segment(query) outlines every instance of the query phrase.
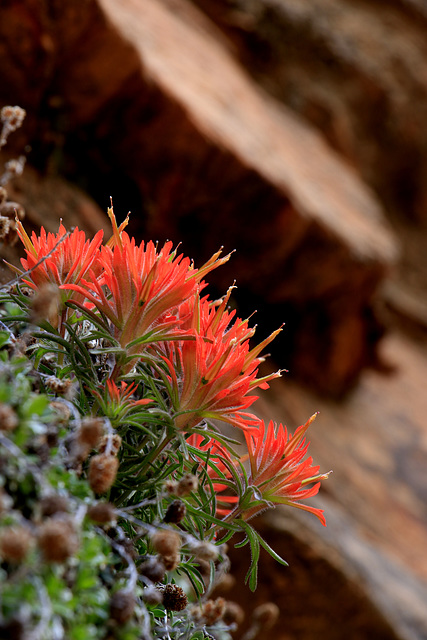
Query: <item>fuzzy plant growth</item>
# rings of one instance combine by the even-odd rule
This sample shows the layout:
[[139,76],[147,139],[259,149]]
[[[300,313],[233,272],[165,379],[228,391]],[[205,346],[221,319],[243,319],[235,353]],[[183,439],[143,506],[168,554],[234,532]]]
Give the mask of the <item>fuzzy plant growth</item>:
[[[230,602],[210,596],[228,571],[227,545],[236,534],[241,546],[250,545],[247,579],[252,590],[256,587],[260,547],[285,564],[252,526],[253,516],[280,503],[309,511],[325,525],[324,512],[304,502],[319,491],[320,481],[326,477],[307,454],[306,434],[312,419],[291,434],[283,426],[261,421],[251,410],[257,388],[264,388],[281,373],[259,376],[262,353],[278,331],[259,344],[253,345],[254,328],[228,308],[231,288],[221,300],[212,300],[205,293],[207,275],[229,259],[219,252],[198,268],[168,242],[160,247],[151,242],[138,244],[126,232],[127,219],[118,226],[112,208],[108,211],[113,233],[104,245],[101,231],[90,241],[81,230],[67,231],[61,223],[58,233],[27,234],[21,221],[16,220],[16,231],[27,253],[15,280],[0,292],[0,636],[46,640],[99,638],[123,640],[230,638],[238,617]],[[235,429],[236,439],[223,434],[223,422]]]

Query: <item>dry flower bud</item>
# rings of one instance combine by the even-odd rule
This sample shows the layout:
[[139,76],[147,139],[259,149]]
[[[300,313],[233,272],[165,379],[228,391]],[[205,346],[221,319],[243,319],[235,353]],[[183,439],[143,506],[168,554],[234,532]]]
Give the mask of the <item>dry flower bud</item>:
[[243,621],[245,616],[244,611],[241,606],[234,602],[230,601],[226,601],[225,605],[225,609],[222,616],[224,623],[228,625],[235,624],[240,625]]
[[114,482],[117,474],[119,463],[118,459],[110,455],[100,454],[92,457],[89,464],[89,469],[88,478],[90,486],[95,493],[99,494],[104,493],[110,489]]
[[109,453],[109,455],[116,456],[120,448],[121,444],[121,438],[118,434],[114,433],[115,434],[110,434],[104,435],[101,439],[99,443],[98,448],[99,453]]
[[3,560],[14,563],[21,563],[25,558],[33,542],[33,537],[29,530],[21,526],[10,526],[0,530],[0,555]]
[[132,592],[121,590],[123,591],[118,591],[112,595],[110,602],[110,618],[117,622],[119,624],[124,624],[132,618],[135,607],[135,597]]
[[153,582],[161,582],[164,578],[165,573],[166,569],[162,559],[158,558],[150,557],[141,564],[139,568],[139,572]]
[[206,561],[215,560],[218,558],[218,547],[209,542],[202,541],[191,549],[197,559],[206,560]]
[[226,607],[226,603],[224,599],[220,597],[215,600],[207,600],[203,607],[202,613],[207,625],[208,626],[212,625],[219,620],[220,620],[225,612]]
[[180,555],[178,552],[170,555],[162,556],[162,560],[164,564],[166,571],[171,571],[175,570],[178,566],[180,562],[181,558],[180,559]]
[[178,483],[176,481],[170,480],[166,480],[163,485],[163,489],[168,493],[171,494],[175,494],[176,488]]
[[174,500],[168,507],[164,518],[164,522],[169,523],[173,523],[178,524],[182,521],[186,514],[186,507],[184,503],[180,500]]
[[51,517],[58,513],[68,513],[69,509],[69,504],[68,499],[64,496],[57,494],[53,494],[43,497],[40,501],[41,515],[44,517]]
[[162,594],[160,590],[153,586],[149,586],[144,589],[142,597],[145,603],[152,605],[155,605],[161,603],[163,598]]
[[[53,283],[44,283],[37,291],[31,301],[31,321],[36,323],[42,320],[48,320],[55,328],[58,324],[58,319],[61,300],[58,286]],[[66,381],[60,380],[61,383],[67,382],[69,387],[72,382],[68,380]],[[53,376],[51,378],[55,379]]]
[[116,519],[116,513],[114,505],[110,503],[106,502],[99,502],[88,507],[87,512],[87,516],[94,522],[98,524],[104,524],[112,522]]
[[0,240],[3,241],[8,235],[10,231],[11,223],[10,219],[8,217],[2,216],[0,214]]
[[9,105],[2,108],[0,114],[1,121],[8,126],[9,131],[14,131],[21,126],[26,115],[26,111],[18,106],[11,106]]
[[182,611],[188,605],[188,600],[186,595],[182,588],[173,584],[169,584],[165,586],[163,593],[163,604],[166,609],[172,611]]
[[180,479],[176,488],[176,495],[182,497],[188,495],[192,492],[197,490],[198,486],[198,481],[197,477],[192,474],[187,473]]
[[181,539],[178,533],[174,531],[159,529],[151,536],[151,540],[154,550],[162,556],[169,556],[177,553],[181,546]]
[[0,208],[6,201],[8,196],[7,195],[7,191],[5,187],[1,186],[0,187]]
[[269,629],[275,624],[279,617],[280,611],[277,605],[271,602],[267,602],[255,608],[252,615],[253,621],[257,623],[265,629]]
[[51,409],[55,412],[57,421],[61,424],[67,424],[71,416],[71,411],[69,407],[63,402],[56,400],[50,402]]
[[49,389],[55,393],[65,394],[69,391],[72,384],[73,384],[72,380],[66,379],[60,379],[54,376],[49,376],[46,380],[46,385]]
[[19,422],[18,415],[11,406],[6,404],[0,403],[0,431],[12,431],[18,426]]
[[77,551],[78,545],[78,540],[72,521],[52,518],[47,520],[39,527],[38,538],[38,546],[46,562],[59,563],[63,563],[72,555]]
[[81,443],[89,446],[92,448],[96,448],[103,434],[104,426],[104,421],[100,418],[93,417],[89,417],[82,420],[80,427],[77,433],[77,440]]

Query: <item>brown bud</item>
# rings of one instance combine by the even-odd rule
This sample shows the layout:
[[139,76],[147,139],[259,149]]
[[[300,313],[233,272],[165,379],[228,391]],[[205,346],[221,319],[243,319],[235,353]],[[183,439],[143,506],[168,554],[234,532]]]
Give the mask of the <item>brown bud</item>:
[[166,571],[171,571],[175,570],[178,566],[180,562],[181,558],[180,559],[180,555],[178,552],[170,555],[162,556],[162,560],[164,564]]
[[226,601],[225,606],[224,612],[222,617],[225,624],[229,625],[234,624],[240,625],[243,621],[245,616],[244,611],[241,606],[234,602],[230,601]]
[[162,559],[158,558],[151,557],[146,560],[141,564],[139,568],[139,572],[153,582],[161,582],[164,578],[165,573],[166,569]]
[[114,433],[115,434],[110,434],[104,435],[101,439],[99,443],[98,448],[99,453],[106,453],[113,456],[116,456],[120,448],[121,444],[121,438],[118,434]]
[[207,541],[203,541],[198,544],[192,548],[192,551],[198,560],[200,559],[208,561],[212,560],[216,560],[218,556],[218,547]]
[[69,407],[62,401],[56,400],[51,401],[49,406],[55,413],[56,421],[61,424],[67,424],[71,416],[71,411]]
[[168,507],[164,518],[164,522],[169,523],[173,523],[177,524],[182,521],[186,514],[186,507],[184,503],[180,500],[174,500]]
[[178,483],[176,481],[170,480],[166,480],[163,485],[163,489],[168,493],[171,494],[175,494],[176,488]]
[[202,613],[208,627],[216,622],[221,619],[225,611],[226,605],[224,598],[219,597],[215,600],[207,600],[203,607]]
[[155,605],[161,603],[163,598],[162,594],[160,590],[153,586],[149,586],[144,588],[142,597],[145,603],[152,605]]
[[4,240],[8,235],[10,231],[11,223],[10,219],[8,217],[2,216],[0,214],[0,240]]
[[92,448],[96,448],[103,434],[104,425],[104,421],[100,418],[93,417],[83,419],[80,427],[77,433],[77,441]]
[[131,592],[121,590],[113,594],[110,601],[110,617],[119,624],[124,624],[132,618],[135,607],[135,595]]
[[168,584],[164,589],[163,594],[163,604],[166,609],[172,611],[182,611],[188,605],[188,600],[186,595],[182,588],[176,585],[172,584]]
[[55,393],[65,394],[69,391],[72,384],[72,380],[68,379],[60,379],[55,376],[49,376],[46,380],[46,385],[49,389]]
[[50,517],[58,513],[67,513],[69,510],[69,503],[67,498],[58,494],[51,494],[44,497],[40,500],[41,515],[44,517]]
[[105,524],[114,521],[116,518],[116,514],[114,505],[110,503],[106,502],[99,502],[88,507],[87,512],[87,516],[94,522],[98,524]]
[[154,549],[162,556],[167,556],[172,555],[177,553],[181,546],[181,539],[178,533],[174,531],[159,529],[151,537],[151,541]]
[[46,562],[59,563],[65,562],[78,548],[78,539],[73,525],[71,521],[51,518],[47,520],[40,526],[38,536],[38,546]]
[[198,486],[198,481],[197,477],[192,474],[187,473],[180,479],[177,485],[176,490],[176,496],[182,497],[188,495],[192,492],[197,490]]
[[33,536],[27,529],[21,526],[10,526],[0,530],[0,555],[3,560],[14,563],[21,563],[25,558],[33,542]]
[[280,611],[277,605],[271,602],[267,602],[255,608],[252,615],[253,620],[265,629],[271,628],[279,618]]
[[118,458],[110,455],[100,454],[92,457],[89,464],[89,472],[88,477],[90,486],[95,493],[99,494],[104,493],[110,489],[115,480],[119,464]]
[[19,422],[18,415],[10,405],[6,404],[0,403],[0,431],[12,431],[18,426]]
[[6,202],[7,198],[8,197],[6,188],[4,186],[0,186],[0,207]]

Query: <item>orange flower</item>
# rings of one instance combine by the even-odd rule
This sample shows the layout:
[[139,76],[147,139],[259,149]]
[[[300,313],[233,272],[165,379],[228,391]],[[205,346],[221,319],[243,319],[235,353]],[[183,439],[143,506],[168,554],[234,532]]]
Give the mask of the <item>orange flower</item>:
[[[66,228],[61,223],[57,234],[47,233],[42,226],[39,237],[33,232],[30,239],[20,221],[16,221],[17,231],[26,251],[27,257],[20,260],[26,272],[31,270],[24,282],[34,289],[37,289],[48,283],[53,283],[59,287],[72,283],[77,285],[90,269],[94,269],[99,257],[99,248],[102,242],[103,232],[99,231],[91,241],[86,239],[85,233],[76,228],[67,236]],[[74,294],[63,291],[61,297],[63,302],[76,297]]]
[[[192,435],[186,442],[202,451],[210,451],[210,459],[212,466],[207,472],[213,483],[213,488],[217,495],[218,514],[248,520],[274,504],[286,504],[312,513],[326,526],[323,510],[302,503],[301,501],[318,494],[320,481],[327,478],[328,474],[319,474],[319,466],[313,466],[312,457],[305,458],[310,444],[305,442],[305,433],[315,417],[310,418],[305,425],[299,427],[292,436],[288,436],[287,428],[281,425],[277,426],[270,420],[267,429],[264,421],[257,421],[253,415],[251,420],[244,432],[248,450],[248,454],[234,460],[223,446],[213,439],[202,446],[202,435]],[[230,465],[234,466],[240,477],[240,488],[233,480]],[[242,474],[241,466],[249,460],[250,472],[248,476]],[[216,469],[225,475],[226,482],[222,480]],[[230,495],[233,484],[235,489],[234,495]]]
[[[175,411],[175,424],[178,429],[190,430],[206,419],[218,419],[242,428],[247,426],[245,411],[258,397],[250,394],[255,387],[267,388],[269,380],[279,376],[280,372],[273,373],[263,378],[257,378],[258,368],[261,361],[257,354],[277,335],[278,330],[256,347],[250,350],[249,339],[255,331],[248,327],[248,320],[234,319],[235,312],[230,312],[225,308],[231,291],[220,303],[210,301],[206,298],[201,300],[197,297],[179,309],[189,320],[181,326],[194,330],[195,338],[185,342],[181,341],[164,345],[164,360],[168,368],[172,404]],[[193,310],[189,309],[189,304],[193,304]]]
[[160,341],[181,338],[190,332],[180,330],[181,319],[175,315],[180,304],[196,293],[201,278],[212,269],[227,260],[228,256],[218,260],[218,253],[200,269],[195,269],[189,259],[177,254],[169,241],[160,249],[151,242],[137,246],[123,229],[127,220],[118,228],[112,209],[109,214],[113,227],[113,238],[101,249],[99,261],[102,267],[102,273],[98,278],[95,273],[89,272],[90,279],[82,279],[79,285],[71,284],[66,287],[74,290],[85,296],[86,300],[108,318],[114,327],[113,335],[126,350],[128,355],[137,354],[144,345]]
[[107,380],[103,395],[98,390],[92,389],[88,390],[96,397],[104,415],[109,417],[112,421],[120,423],[130,414],[135,413],[139,407],[147,405],[154,401],[149,398],[145,398],[137,400],[132,397],[137,388],[136,383],[127,383],[122,380],[119,387],[113,380]]
[[[305,439],[306,430],[317,416],[313,415],[304,425],[299,427],[292,436],[288,435],[287,429],[281,423],[278,427],[271,420],[266,428],[264,421],[260,421],[258,427],[251,428],[245,431],[245,435],[251,472],[248,481],[249,485],[257,488],[263,500],[276,504],[286,504],[312,513],[326,526],[323,510],[303,504],[300,501],[318,494],[321,480],[327,479],[328,474],[319,474],[319,466],[314,466],[312,457],[306,457],[309,445]],[[251,508],[248,504],[249,508],[246,513],[245,520],[263,509],[257,506]],[[247,505],[241,505],[243,509]]]

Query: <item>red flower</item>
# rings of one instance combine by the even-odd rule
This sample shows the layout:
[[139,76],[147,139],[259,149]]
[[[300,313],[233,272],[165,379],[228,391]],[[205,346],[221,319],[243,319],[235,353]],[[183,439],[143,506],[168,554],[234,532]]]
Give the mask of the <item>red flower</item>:
[[[235,311],[229,312],[226,308],[231,289],[221,303],[211,302],[206,298],[201,300],[197,297],[185,305],[180,306],[180,312],[190,319],[183,323],[184,328],[192,329],[195,335],[193,340],[176,342],[164,345],[164,360],[168,367],[172,404],[175,411],[175,424],[177,428],[188,431],[206,419],[218,419],[242,428],[247,428],[246,410],[258,397],[250,394],[256,387],[267,388],[269,380],[279,376],[280,372],[274,373],[262,378],[257,378],[258,368],[261,361],[257,354],[278,334],[279,329],[257,346],[250,350],[249,339],[254,333],[254,329],[249,328],[248,321],[235,318]],[[193,303],[193,309],[188,308]]]
[[[212,465],[208,470],[208,474],[212,481],[218,504],[218,514],[235,518],[240,517],[247,521],[273,504],[286,504],[312,513],[326,526],[323,510],[302,503],[301,501],[318,494],[320,481],[327,478],[329,474],[319,474],[319,467],[314,465],[311,457],[306,457],[309,445],[305,440],[305,433],[315,417],[310,418],[305,425],[299,427],[292,436],[288,436],[287,429],[280,424],[278,428],[272,420],[266,429],[264,421],[257,421],[254,427],[255,416],[252,416],[252,424],[248,426],[244,433],[249,454],[235,460],[222,445],[213,439],[201,447],[202,435],[192,435],[186,442],[202,451],[210,451],[209,459]],[[239,467],[249,460],[250,472],[246,477],[240,469],[240,487],[239,492],[230,469],[232,464],[239,473]],[[235,489],[234,495],[230,495],[231,490],[230,481]],[[226,483],[216,471],[218,469],[225,477]]]
[[[314,466],[312,457],[306,457],[309,445],[305,439],[306,431],[314,419],[315,414],[304,425],[299,427],[292,436],[288,435],[287,429],[281,424],[277,427],[273,421],[269,422],[267,430],[264,421],[260,421],[258,428],[251,428],[245,431],[245,437],[247,445],[251,471],[248,481],[249,485],[257,487],[263,500],[276,504],[287,504],[313,513],[326,526],[323,510],[306,505],[299,502],[317,494],[320,486],[320,481],[327,478],[329,474],[319,474],[319,466]],[[261,509],[255,507],[247,512],[247,517],[251,517]]]
[[[86,239],[85,233],[77,228],[68,235],[65,228],[61,223],[57,234],[47,233],[42,226],[39,237],[33,232],[30,240],[21,222],[17,220],[16,224],[18,234],[25,248],[27,257],[20,260],[26,272],[31,270],[24,282],[32,288],[37,289],[48,283],[52,283],[58,286],[79,283],[89,270],[95,268],[96,262],[99,256],[99,248],[102,242],[103,232],[99,231],[91,241]],[[75,294],[63,291],[61,295],[63,302],[76,297]]]
[[153,403],[153,399],[145,398],[137,400],[132,397],[137,388],[136,383],[127,383],[122,380],[119,387],[113,380],[107,380],[103,393],[94,389],[89,389],[92,395],[96,397],[101,408],[103,415],[107,416],[112,420],[116,422],[123,421],[128,415],[133,414],[137,411],[138,407],[144,406]]
[[90,271],[88,279],[82,279],[79,285],[68,285],[67,287],[85,296],[86,300],[108,318],[114,327],[113,334],[129,355],[138,353],[143,345],[160,341],[181,338],[190,332],[180,330],[181,321],[177,314],[178,307],[191,296],[195,295],[201,278],[212,269],[227,260],[228,256],[218,260],[218,253],[200,269],[195,269],[189,259],[177,254],[169,241],[160,249],[151,242],[137,246],[123,229],[127,220],[118,228],[112,209],[108,211],[113,227],[113,236],[107,245],[101,248],[100,263],[102,267],[102,273],[99,277]]

